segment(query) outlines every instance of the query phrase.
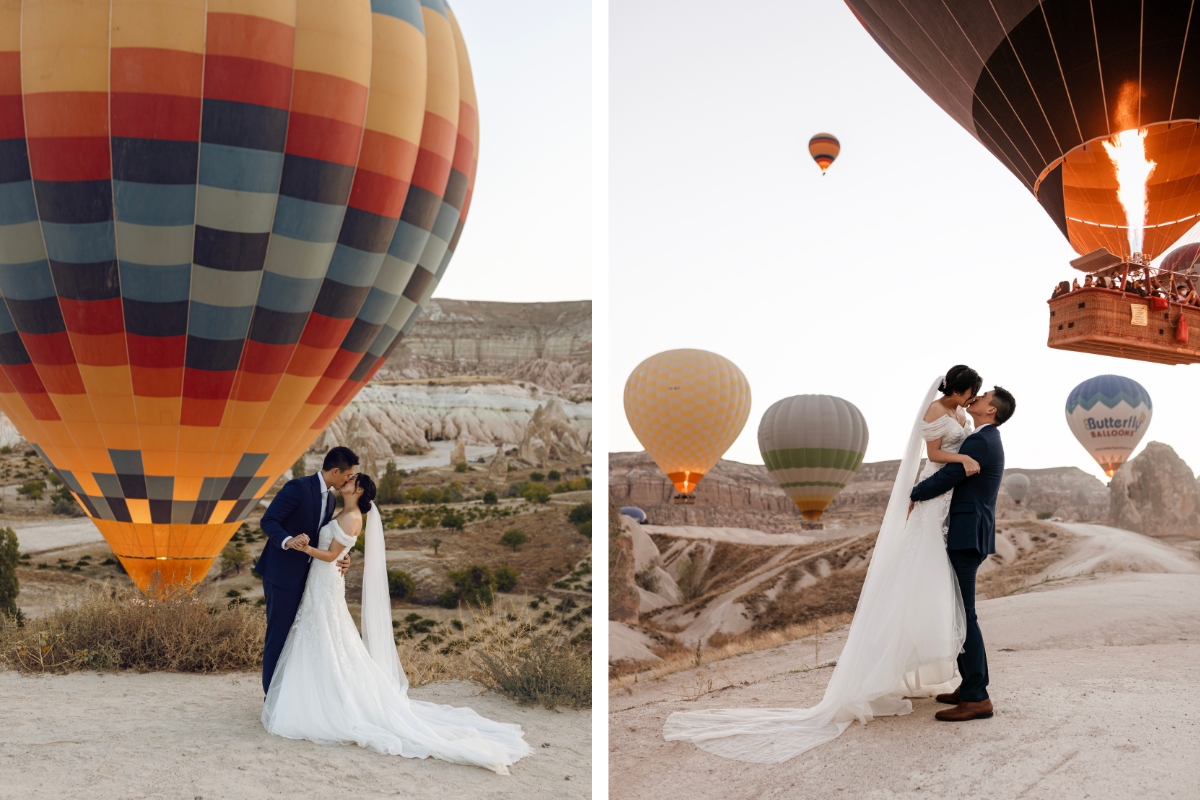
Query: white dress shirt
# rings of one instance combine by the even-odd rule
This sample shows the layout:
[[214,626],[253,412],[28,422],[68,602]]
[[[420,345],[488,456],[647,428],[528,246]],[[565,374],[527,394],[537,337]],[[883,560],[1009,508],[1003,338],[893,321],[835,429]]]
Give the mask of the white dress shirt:
[[[331,493],[326,485],[321,472],[318,472],[317,475],[321,489],[321,507],[320,520],[324,521],[324,516]],[[287,549],[287,544],[293,537],[289,536],[284,539],[281,546],[283,549]]]

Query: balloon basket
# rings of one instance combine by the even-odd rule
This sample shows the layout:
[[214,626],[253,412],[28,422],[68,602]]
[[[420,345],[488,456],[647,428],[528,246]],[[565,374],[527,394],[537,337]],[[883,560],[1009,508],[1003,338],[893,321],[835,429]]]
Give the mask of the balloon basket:
[[696,501],[694,494],[675,494],[672,498],[671,502],[675,505],[694,505]]
[[800,530],[807,531],[820,531],[824,530],[824,524],[820,522],[804,520],[799,523]]
[[[1162,300],[1155,304],[1155,298],[1144,298],[1136,294],[1103,288],[1087,288],[1073,291],[1048,302],[1050,312],[1048,346],[1053,349],[1067,350],[1171,365],[1200,363],[1200,309]],[[1198,331],[1182,342],[1177,339],[1181,316],[1185,324],[1182,328]]]

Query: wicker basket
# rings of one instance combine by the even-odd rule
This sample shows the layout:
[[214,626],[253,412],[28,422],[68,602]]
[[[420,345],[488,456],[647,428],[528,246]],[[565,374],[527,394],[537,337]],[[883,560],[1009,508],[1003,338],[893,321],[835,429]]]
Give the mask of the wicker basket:
[[[1100,288],[1088,288],[1074,291],[1049,301],[1050,319],[1048,347],[1167,364],[1200,363],[1200,308],[1173,303],[1165,310],[1152,309],[1146,299],[1135,294]],[[1191,332],[1188,343],[1176,342],[1175,331],[1181,313]],[[1134,304],[1147,306],[1147,324],[1143,326],[1131,324]]]

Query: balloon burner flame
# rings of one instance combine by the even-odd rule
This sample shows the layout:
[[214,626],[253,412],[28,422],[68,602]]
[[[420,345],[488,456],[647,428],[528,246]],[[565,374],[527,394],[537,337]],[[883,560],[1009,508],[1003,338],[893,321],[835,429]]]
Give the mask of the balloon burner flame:
[[1145,150],[1145,130],[1131,129],[1120,132],[1114,136],[1111,142],[1105,141],[1104,146],[1116,170],[1118,185],[1118,198],[1125,212],[1130,252],[1139,264],[1142,260],[1145,222],[1148,210],[1147,183],[1156,166],[1156,162],[1147,160]]

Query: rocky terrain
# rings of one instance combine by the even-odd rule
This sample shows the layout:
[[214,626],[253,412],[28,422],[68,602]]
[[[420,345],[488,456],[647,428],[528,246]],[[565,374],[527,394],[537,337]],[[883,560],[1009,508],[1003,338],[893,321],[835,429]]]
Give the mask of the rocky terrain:
[[1112,478],[1108,514],[1109,524],[1159,538],[1174,540],[1200,539],[1200,481],[1194,477],[1190,468],[1169,445],[1151,441],[1139,455],[1127,462]]
[[[672,506],[673,487],[645,452],[609,454],[610,499],[619,506],[637,506],[647,513],[650,523],[662,525],[691,525],[711,527],[742,527],[771,532],[797,531],[807,528],[795,507],[762,466],[723,460],[697,486],[695,505]],[[1006,474],[1021,472],[1031,477],[1030,490],[1020,507],[1002,490],[996,514],[1001,519],[1031,519],[1041,511],[1066,521],[1099,521],[1108,517],[1108,490],[1099,480],[1072,466],[1037,470],[1011,469]],[[883,517],[900,461],[865,463],[852,481],[843,489],[819,521],[825,530],[862,529],[878,526]]]

